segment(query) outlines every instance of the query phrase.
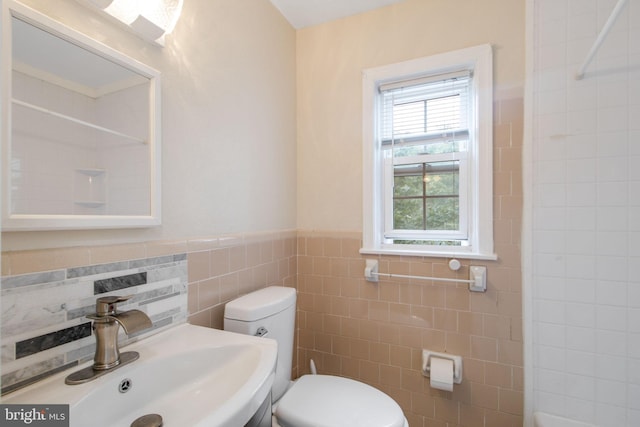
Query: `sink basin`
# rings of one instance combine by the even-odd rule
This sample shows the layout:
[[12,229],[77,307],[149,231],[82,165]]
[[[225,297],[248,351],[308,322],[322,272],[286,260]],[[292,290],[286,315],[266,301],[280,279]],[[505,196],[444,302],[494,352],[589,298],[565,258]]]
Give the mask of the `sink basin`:
[[75,427],[128,427],[139,417],[149,414],[160,414],[164,427],[207,426],[243,426],[258,409],[269,394],[274,378],[277,349],[276,341],[186,324],[182,324],[126,347],[122,351],[138,351],[141,358],[88,383],[76,385],[65,385],[64,378],[73,371],[66,371],[3,397],[3,404],[70,404],[70,426]]

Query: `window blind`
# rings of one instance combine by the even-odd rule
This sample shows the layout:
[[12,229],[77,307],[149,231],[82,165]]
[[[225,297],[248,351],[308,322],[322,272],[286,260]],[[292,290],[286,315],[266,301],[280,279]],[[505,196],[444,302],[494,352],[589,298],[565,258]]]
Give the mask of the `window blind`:
[[470,90],[472,75],[469,71],[463,71],[443,75],[427,76],[414,79],[384,84],[379,87],[381,98],[381,136],[383,145],[404,145],[432,143],[446,141],[453,141],[467,139],[469,134],[469,116]]

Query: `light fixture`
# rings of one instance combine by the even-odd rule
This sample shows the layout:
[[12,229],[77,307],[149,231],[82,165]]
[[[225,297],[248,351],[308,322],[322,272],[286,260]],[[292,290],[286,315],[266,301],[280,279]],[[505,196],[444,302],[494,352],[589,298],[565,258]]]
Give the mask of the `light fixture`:
[[144,39],[157,45],[164,46],[164,41],[165,35],[171,32],[175,26],[182,10],[183,0],[79,0],[96,8],[123,23],[139,36]]

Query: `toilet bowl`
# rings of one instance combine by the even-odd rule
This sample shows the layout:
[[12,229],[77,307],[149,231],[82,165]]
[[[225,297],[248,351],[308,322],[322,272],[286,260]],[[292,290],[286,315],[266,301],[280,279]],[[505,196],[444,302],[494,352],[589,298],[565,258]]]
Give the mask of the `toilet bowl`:
[[292,288],[274,286],[262,289],[240,297],[226,304],[224,318],[224,329],[229,331],[272,338],[278,342],[278,357],[274,383],[272,387],[273,419],[272,426],[287,427],[409,427],[400,407],[393,399],[381,391],[364,383],[346,378],[329,375],[304,375],[292,383],[291,376],[295,314],[296,291]]
[[389,396],[372,387],[360,382],[345,378],[327,375],[304,375],[297,380],[278,402],[274,415],[278,426],[285,427],[291,426],[300,427],[331,427],[342,426],[365,427],[380,426],[399,427],[408,426],[401,409]]

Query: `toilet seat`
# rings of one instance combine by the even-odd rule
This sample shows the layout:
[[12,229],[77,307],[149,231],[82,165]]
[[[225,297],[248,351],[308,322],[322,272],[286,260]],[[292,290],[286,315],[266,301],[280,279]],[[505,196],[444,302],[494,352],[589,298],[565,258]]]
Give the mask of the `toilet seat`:
[[402,427],[407,424],[402,411],[396,402],[384,393],[366,384],[345,378],[326,375],[304,375],[298,379],[279,401],[274,415],[282,427]]

